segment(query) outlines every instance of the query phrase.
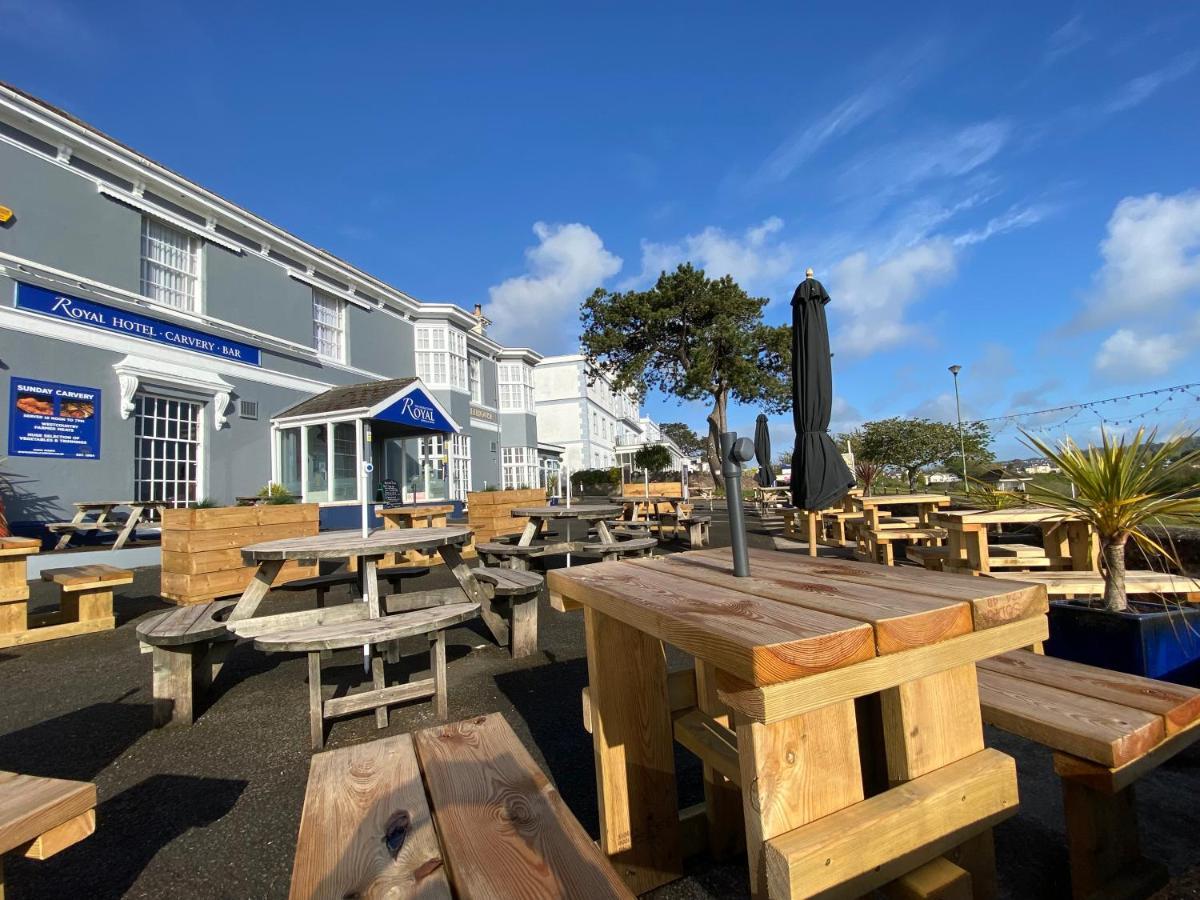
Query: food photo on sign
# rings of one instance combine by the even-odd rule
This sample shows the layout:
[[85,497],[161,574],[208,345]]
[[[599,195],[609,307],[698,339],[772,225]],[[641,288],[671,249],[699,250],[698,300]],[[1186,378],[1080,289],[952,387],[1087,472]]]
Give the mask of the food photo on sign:
[[86,459],[98,459],[100,455],[100,416],[101,391],[96,388],[30,379],[14,376],[11,380],[10,400],[9,455],[14,456]]

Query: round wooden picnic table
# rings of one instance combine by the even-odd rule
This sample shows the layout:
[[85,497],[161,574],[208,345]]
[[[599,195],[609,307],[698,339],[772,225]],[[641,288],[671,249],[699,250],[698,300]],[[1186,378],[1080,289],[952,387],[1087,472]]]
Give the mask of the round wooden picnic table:
[[621,512],[621,507],[610,504],[577,504],[572,505],[516,507],[512,511],[512,517],[527,517],[528,521],[518,541],[518,546],[529,547],[541,532],[546,521],[553,519],[575,519],[595,524],[596,529],[603,541],[610,542],[614,540],[605,523],[605,519]]

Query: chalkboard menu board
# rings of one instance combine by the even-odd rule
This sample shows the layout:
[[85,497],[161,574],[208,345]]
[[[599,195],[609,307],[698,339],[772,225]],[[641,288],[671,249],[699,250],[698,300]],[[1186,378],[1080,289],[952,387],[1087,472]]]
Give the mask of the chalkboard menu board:
[[385,505],[392,506],[399,505],[403,503],[402,493],[399,485],[397,481],[393,479],[384,479],[381,483],[382,500]]

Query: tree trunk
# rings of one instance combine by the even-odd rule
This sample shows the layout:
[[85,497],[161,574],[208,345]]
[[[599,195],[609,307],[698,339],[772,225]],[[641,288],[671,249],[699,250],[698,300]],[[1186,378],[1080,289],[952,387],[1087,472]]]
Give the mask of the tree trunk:
[[914,468],[907,469],[908,487],[910,493],[916,493],[917,487],[918,469]]
[[721,471],[720,448],[720,433],[727,430],[727,394],[724,390],[714,395],[714,408],[708,417],[709,431],[709,439],[707,449],[707,454],[710,470],[717,490],[725,487],[724,477]]
[[1125,560],[1126,536],[1110,541],[1102,542],[1103,572],[1105,581],[1104,600],[1105,608],[1110,611],[1118,612],[1126,610],[1128,605],[1126,589],[1126,565]]

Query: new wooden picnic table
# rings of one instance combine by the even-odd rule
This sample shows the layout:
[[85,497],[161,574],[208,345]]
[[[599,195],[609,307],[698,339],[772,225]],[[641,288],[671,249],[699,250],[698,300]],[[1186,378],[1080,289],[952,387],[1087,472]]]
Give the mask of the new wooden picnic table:
[[939,509],[950,505],[951,499],[946,494],[928,493],[918,493],[864,496],[852,493],[846,496],[845,504],[848,511],[863,513],[865,526],[870,529],[876,529],[882,526],[880,520],[883,511],[900,506],[915,506],[917,513],[917,524],[921,527],[929,527],[932,515]]
[[[589,679],[588,691],[599,797],[601,845],[632,889],[640,893],[681,876],[681,852],[672,738],[699,755],[705,764],[708,819],[713,846],[726,846],[740,805],[755,896],[807,896],[836,888],[846,896],[862,895],[952,851],[981,887],[995,875],[989,862],[990,827],[1016,811],[1016,770],[1009,756],[984,748],[975,661],[1045,639],[1047,601],[1044,587],[751,549],[749,578],[734,577],[729,550],[701,550],[650,561],[623,561],[550,572],[547,583],[569,603],[584,607]],[[663,644],[672,644],[695,657],[692,709],[672,709],[677,677],[667,671]]]
[[[1013,507],[993,510],[941,510],[932,516],[933,523],[948,530],[948,567],[965,568],[977,574],[990,574],[994,568],[1035,567],[1098,573],[1100,560],[1098,535],[1087,523],[1063,511],[1040,507]],[[1004,544],[989,545],[989,528],[998,528],[1004,525],[1034,525],[1041,530],[1043,552],[1039,554],[1036,547]]]
[[[3,868],[3,856],[11,852],[33,859],[44,860],[94,833],[96,825],[95,807],[97,802],[96,784],[91,783],[0,771],[0,899],[5,896]],[[64,888],[64,896],[71,894]]]
[[[51,523],[47,527],[51,532],[61,533],[54,550],[65,549],[74,535],[90,531],[117,533],[117,537],[111,549],[120,550],[136,530],[137,525],[150,514],[173,506],[171,502],[140,500],[105,500],[101,501],[81,501],[73,504],[76,511],[70,522]],[[129,507],[129,512],[124,522],[110,520],[113,513],[123,507]],[[87,516],[95,516],[89,521]]]

